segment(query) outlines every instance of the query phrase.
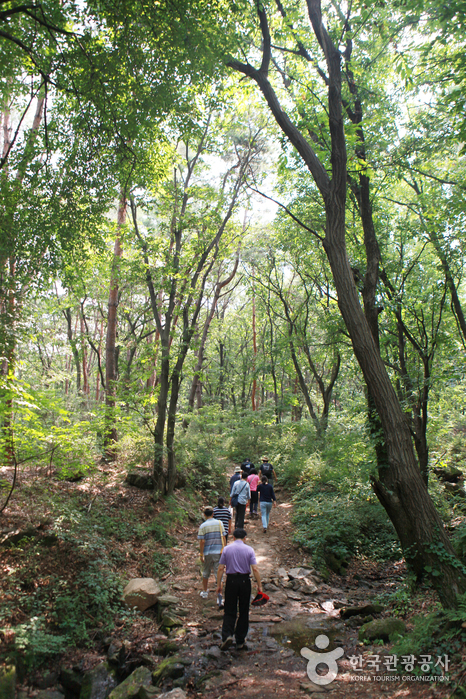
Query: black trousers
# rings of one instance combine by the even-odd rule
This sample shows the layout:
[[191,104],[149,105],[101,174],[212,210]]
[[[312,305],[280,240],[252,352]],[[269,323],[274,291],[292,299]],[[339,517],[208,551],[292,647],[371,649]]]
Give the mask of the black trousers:
[[236,507],[235,529],[236,528],[244,528],[244,523],[246,508],[247,505],[238,503]]
[[249,611],[251,592],[251,581],[249,575],[241,574],[231,574],[226,577],[224,608],[224,616],[222,630],[222,641],[234,635],[238,645],[244,643],[249,627]]
[[250,514],[257,513],[258,509],[258,494],[257,490],[253,492],[251,489],[250,510]]

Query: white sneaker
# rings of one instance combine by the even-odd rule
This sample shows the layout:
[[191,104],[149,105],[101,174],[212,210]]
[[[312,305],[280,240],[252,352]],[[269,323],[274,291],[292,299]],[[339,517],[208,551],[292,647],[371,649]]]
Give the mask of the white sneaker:
[[208,598],[208,592],[206,591],[201,591],[200,594],[201,598],[206,599]]

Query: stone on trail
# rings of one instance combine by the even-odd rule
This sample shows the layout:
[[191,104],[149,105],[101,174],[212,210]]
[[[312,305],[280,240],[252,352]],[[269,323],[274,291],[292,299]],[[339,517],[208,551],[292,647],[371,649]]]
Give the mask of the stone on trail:
[[347,619],[351,617],[359,615],[364,616],[380,613],[384,611],[384,606],[377,604],[370,604],[362,606],[351,606],[342,608],[340,612],[340,617],[343,619]]
[[80,694],[80,699],[106,699],[117,685],[116,680],[110,672],[107,663],[101,663],[90,671],[85,673]]
[[363,625],[359,631],[359,640],[362,641],[368,640],[369,641],[382,640],[387,642],[398,635],[405,633],[406,629],[405,623],[401,620],[390,616],[389,618],[373,620]]
[[312,572],[310,569],[300,568],[293,568],[288,572],[288,576],[291,580],[308,577]]
[[177,605],[181,603],[181,599],[178,597],[166,593],[158,596],[157,602],[159,606],[173,606]]
[[162,591],[157,582],[152,578],[135,578],[130,581],[123,591],[123,600],[128,607],[137,607],[142,612],[155,604],[161,595]]
[[134,699],[137,697],[142,686],[150,686],[152,683],[152,678],[151,671],[146,667],[141,666],[135,669],[133,673],[130,675],[109,694],[109,699]]
[[166,678],[170,677],[174,679],[181,677],[184,673],[184,666],[181,664],[178,656],[172,656],[167,658],[159,664],[152,674],[152,682],[156,685]]
[[309,577],[303,577],[305,578],[299,579],[299,583],[298,590],[307,595],[311,595],[318,591],[318,586],[314,584],[314,582]]
[[222,658],[222,652],[218,646],[211,646],[211,647],[207,649],[205,653],[207,657],[215,659],[219,659]]
[[167,628],[179,627],[183,626],[183,621],[175,615],[165,611],[162,617],[161,622],[162,627]]
[[159,699],[187,699],[187,695],[185,691],[180,688],[176,688],[172,690],[159,695]]

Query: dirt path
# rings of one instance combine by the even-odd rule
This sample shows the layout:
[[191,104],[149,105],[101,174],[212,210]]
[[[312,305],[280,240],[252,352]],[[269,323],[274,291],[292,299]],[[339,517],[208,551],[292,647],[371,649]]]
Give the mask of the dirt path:
[[[271,697],[311,697],[315,699],[348,699],[352,697],[375,699],[380,697],[446,699],[453,691],[444,686],[425,682],[387,679],[383,664],[385,657],[390,654],[389,646],[361,646],[358,642],[358,627],[349,625],[340,618],[340,607],[373,603],[382,590],[393,589],[400,577],[400,567],[395,564],[382,566],[368,563],[365,569],[358,564],[358,582],[350,570],[344,579],[336,577],[325,584],[312,569],[310,558],[291,543],[291,503],[284,493],[277,492],[279,506],[272,510],[269,532],[264,535],[260,520],[246,519],[247,543],[254,548],[266,591],[271,601],[262,608],[251,608],[248,652],[219,651],[220,632],[223,615],[217,608],[214,578],[209,580],[209,600],[200,599],[201,579],[195,561],[197,557],[196,526],[192,528],[191,536],[180,543],[178,554],[184,563],[176,576],[166,580],[172,591],[189,611],[188,632],[182,647],[182,660],[190,667],[191,679],[187,687],[189,697],[202,696],[206,699],[267,699]],[[300,653],[301,648],[307,647],[317,651],[314,641],[319,634],[326,634],[330,641],[327,651],[341,647],[345,653],[338,661],[338,676],[327,686],[314,685],[307,676],[307,661]],[[291,580],[284,573],[300,567],[308,570],[306,581]],[[361,656],[362,669],[353,670],[348,660],[349,656]],[[377,655],[380,663],[379,671],[374,663]],[[253,582],[253,595],[257,591]]]

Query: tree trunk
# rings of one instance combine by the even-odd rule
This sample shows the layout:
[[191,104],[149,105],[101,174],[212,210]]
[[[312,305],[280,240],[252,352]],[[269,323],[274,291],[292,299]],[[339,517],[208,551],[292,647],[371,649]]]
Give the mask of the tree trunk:
[[379,480],[373,479],[374,491],[387,512],[396,529],[407,561],[419,577],[424,576],[427,568],[434,572],[432,580],[444,605],[448,607],[455,606],[457,594],[466,590],[466,578],[458,567],[449,562],[456,556],[428,493],[415,458],[410,431],[404,415],[384,366],[359,302],[353,276],[344,246],[344,210],[335,203],[327,205],[327,231],[324,246],[329,259],[338,295],[338,304],[350,336],[355,354],[376,407],[382,425],[388,460],[386,467],[379,469]]
[[[205,348],[211,323],[213,319],[222,290],[232,281],[237,271],[239,260],[237,256],[232,273],[225,280],[217,282],[213,299],[210,310],[206,318],[200,343],[198,353],[198,358],[194,372],[194,375],[190,391],[188,402],[188,414],[193,411],[196,398],[197,396],[197,404],[198,410],[201,406],[201,391],[200,378],[205,356]],[[183,421],[183,429],[188,429],[189,421],[186,415]]]
[[83,318],[81,314],[80,323],[81,338],[82,352],[82,365],[83,387],[83,392],[84,396],[88,396],[89,392],[89,386],[87,366],[87,355],[85,339],[85,328]]
[[257,349],[256,326],[255,299],[254,279],[253,278],[252,289],[253,293],[252,308],[252,322],[253,344],[253,365],[252,369],[253,373],[252,388],[251,403],[252,401],[252,410],[255,411],[256,409],[256,399],[255,401],[257,383],[256,380],[256,363]]
[[117,236],[115,242],[109,293],[107,324],[106,345],[105,388],[106,404],[104,438],[105,459],[114,460],[116,455],[115,448],[118,438],[115,422],[115,406],[118,368],[117,367],[117,314],[119,294],[120,272],[120,263],[123,251],[119,232],[126,222],[126,211],[127,207],[126,194],[121,192],[117,218]]
[[[76,370],[76,390],[79,392],[81,388],[81,366],[79,354],[75,337],[73,337],[72,319],[71,312],[71,308],[68,308],[63,311],[63,313],[67,322],[67,335],[74,361]],[[76,317],[75,330],[75,334],[76,336],[77,319]]]

